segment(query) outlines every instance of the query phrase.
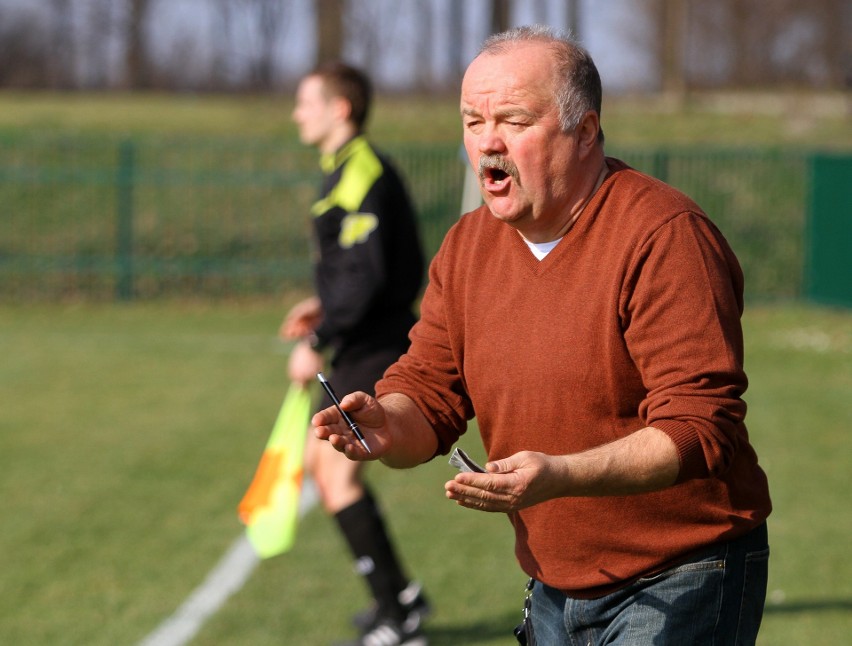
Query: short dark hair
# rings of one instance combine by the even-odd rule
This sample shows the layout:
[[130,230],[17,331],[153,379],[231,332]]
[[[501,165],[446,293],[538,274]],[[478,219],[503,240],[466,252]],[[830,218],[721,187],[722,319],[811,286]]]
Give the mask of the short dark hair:
[[330,61],[318,65],[308,76],[317,76],[323,81],[323,92],[327,98],[340,97],[346,100],[350,104],[351,108],[349,119],[359,131],[363,130],[368,116],[372,100],[372,83],[365,73],[354,67],[339,61]]
[[[554,52],[558,75],[555,100],[559,110],[560,126],[564,133],[575,129],[586,112],[595,111],[600,118],[602,103],[602,85],[599,73],[590,54],[575,40],[567,32],[542,25],[517,27],[501,33],[494,34],[486,39],[480,49],[479,54],[503,54],[511,45],[530,42],[540,42],[550,45]],[[598,140],[603,141],[603,131],[601,127]]]

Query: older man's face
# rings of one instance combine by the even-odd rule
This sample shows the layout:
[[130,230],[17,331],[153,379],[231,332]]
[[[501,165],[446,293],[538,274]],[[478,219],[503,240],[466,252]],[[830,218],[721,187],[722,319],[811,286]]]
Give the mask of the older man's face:
[[552,56],[543,43],[515,44],[507,53],[479,56],[470,65],[462,82],[461,103],[465,147],[474,170],[479,172],[483,197],[494,216],[514,226],[529,239],[533,240],[560,220],[571,207],[572,194],[576,191],[577,179],[572,171],[576,167],[577,142],[573,133],[565,134],[560,130],[558,108],[556,104]]

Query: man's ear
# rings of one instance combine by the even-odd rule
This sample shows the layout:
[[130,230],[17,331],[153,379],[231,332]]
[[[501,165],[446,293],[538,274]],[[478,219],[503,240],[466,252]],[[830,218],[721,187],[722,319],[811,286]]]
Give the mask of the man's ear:
[[333,113],[338,120],[345,122],[349,120],[352,112],[352,107],[350,102],[344,98],[339,96],[331,98],[331,105]]
[[589,110],[585,113],[580,122],[577,128],[578,141],[580,149],[582,155],[589,154],[598,144],[598,136],[600,129],[599,115],[594,111]]

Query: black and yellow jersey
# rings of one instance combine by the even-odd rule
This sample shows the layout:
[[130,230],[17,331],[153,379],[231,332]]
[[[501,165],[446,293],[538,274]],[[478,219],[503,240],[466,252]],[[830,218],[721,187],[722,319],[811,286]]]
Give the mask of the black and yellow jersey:
[[414,321],[413,306],[422,286],[424,275],[424,261],[413,206],[400,176],[386,157],[378,153],[362,135],[352,139],[337,151],[320,158],[324,175],[321,197],[311,208],[316,252],[314,271],[315,287],[323,307],[324,319],[315,332],[320,344],[333,346],[337,352],[360,349],[366,351],[405,339]]

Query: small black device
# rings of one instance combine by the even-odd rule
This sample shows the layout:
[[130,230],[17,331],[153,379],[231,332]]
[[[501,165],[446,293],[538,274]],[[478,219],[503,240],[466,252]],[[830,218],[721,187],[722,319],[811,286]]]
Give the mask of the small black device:
[[514,635],[521,646],[536,646],[536,642],[531,619],[531,599],[532,591],[535,581],[532,577],[527,581],[526,589],[526,593],[523,611],[523,619],[521,623],[516,626],[513,632]]

